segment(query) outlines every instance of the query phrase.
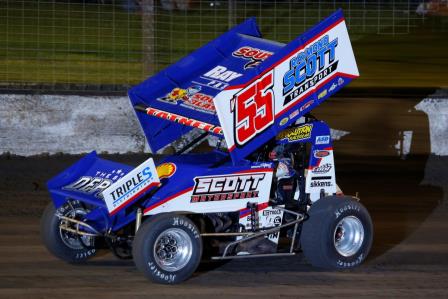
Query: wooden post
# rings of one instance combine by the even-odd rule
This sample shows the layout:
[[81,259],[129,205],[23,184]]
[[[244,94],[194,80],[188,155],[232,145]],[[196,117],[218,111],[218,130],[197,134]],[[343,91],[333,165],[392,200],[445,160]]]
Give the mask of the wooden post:
[[154,34],[155,30],[154,9],[154,0],[140,0],[140,4],[142,13],[142,47],[144,75],[146,77],[155,73],[155,54],[154,56],[155,48],[155,42]]

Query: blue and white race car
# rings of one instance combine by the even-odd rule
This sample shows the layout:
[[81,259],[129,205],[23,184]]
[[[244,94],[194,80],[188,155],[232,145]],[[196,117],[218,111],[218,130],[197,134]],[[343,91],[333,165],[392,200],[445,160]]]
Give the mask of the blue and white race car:
[[[352,268],[360,264],[369,253],[373,235],[372,222],[367,211],[355,197],[342,195],[336,184],[332,141],[328,125],[312,116],[309,112],[359,75],[343,15],[339,10],[287,45],[262,38],[254,19],[247,20],[129,91],[129,97],[153,154],[188,135],[190,142],[156,164],[151,157],[136,167],[101,159],[93,151],[47,183],[52,200],[45,211],[42,220],[42,240],[50,252],[62,260],[72,263],[84,262],[95,255],[98,249],[108,247],[120,258],[133,258],[137,267],[149,278],[158,283],[175,284],[189,278],[203,259],[215,260],[296,255],[301,250],[312,265],[332,269]],[[190,148],[206,139],[214,139],[214,148],[205,153],[189,153]]]

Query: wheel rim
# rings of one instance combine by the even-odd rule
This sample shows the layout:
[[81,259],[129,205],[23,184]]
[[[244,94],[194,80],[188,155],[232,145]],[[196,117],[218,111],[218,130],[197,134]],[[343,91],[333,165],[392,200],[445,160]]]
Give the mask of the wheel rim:
[[164,270],[170,272],[174,272],[179,270],[186,266],[192,256],[193,246],[191,238],[184,230],[177,228],[170,228],[161,233],[156,240],[154,247],[154,257],[158,266]]
[[353,216],[348,216],[340,220],[335,229],[334,234],[334,244],[335,248],[340,255],[347,257],[352,256],[358,252],[361,247],[363,243],[364,237],[364,229],[361,221],[357,217]]
[[[84,249],[87,247],[93,247],[94,238],[89,236],[79,236],[76,234],[65,230],[61,228],[59,228],[60,237],[63,243],[68,247],[72,249],[79,250]],[[66,211],[68,212],[63,215],[74,219],[78,219],[87,214],[87,211],[81,208],[76,208]],[[65,220],[61,220],[59,226],[64,225],[71,225]]]

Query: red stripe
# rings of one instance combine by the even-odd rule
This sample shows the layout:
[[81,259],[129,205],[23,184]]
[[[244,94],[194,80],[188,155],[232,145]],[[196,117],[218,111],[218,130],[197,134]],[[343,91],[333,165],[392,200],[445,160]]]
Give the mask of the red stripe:
[[121,205],[109,214],[112,216],[114,215],[123,209],[126,205],[126,204],[139,196],[145,192],[152,187],[155,186],[159,185],[161,183],[153,182],[141,190],[136,194],[130,198],[126,201],[121,204]]
[[202,130],[220,135],[222,135],[222,128],[218,126],[198,120],[162,110],[150,107],[146,107],[146,114],[155,117],[174,122],[183,125],[201,129]]
[[162,200],[149,207],[144,210],[144,214],[169,201],[192,190],[193,188],[193,186],[178,192],[173,195]]
[[341,18],[331,25],[316,35],[306,43],[300,46],[299,46],[274,64],[271,67],[248,82],[243,84],[232,86],[225,88],[225,90],[229,90],[242,88],[256,80],[263,75],[274,68],[278,65],[286,60],[295,54],[296,52],[301,50],[320,37],[339,24],[345,20],[342,16]]

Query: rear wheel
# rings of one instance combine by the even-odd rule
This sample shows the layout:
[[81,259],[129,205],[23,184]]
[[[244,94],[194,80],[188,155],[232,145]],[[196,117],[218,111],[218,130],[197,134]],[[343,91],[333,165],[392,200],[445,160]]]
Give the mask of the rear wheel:
[[301,245],[305,256],[310,263],[314,266],[330,269],[339,269],[352,268],[360,264],[367,256],[370,250],[373,238],[373,228],[371,219],[369,214],[363,205],[349,197],[327,197],[319,200],[310,207],[309,214],[309,218],[303,225],[301,239]]
[[190,277],[194,272],[198,266],[202,255],[202,242],[199,231],[195,224],[189,219],[183,216],[172,214],[162,214],[149,219],[139,228],[133,243],[133,253],[134,261],[138,269],[154,282],[166,284],[174,284],[179,283]]
[[83,207],[79,201],[71,201],[64,204],[56,210],[51,202],[46,208],[41,219],[41,237],[44,244],[51,253],[60,259],[70,263],[81,263],[92,257],[96,254],[95,241],[95,237],[85,236],[80,236],[74,233],[61,229],[61,225],[67,224],[65,220],[60,219],[57,215],[59,215],[75,219],[80,220],[88,213],[87,209]]

